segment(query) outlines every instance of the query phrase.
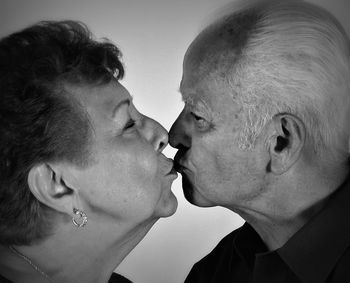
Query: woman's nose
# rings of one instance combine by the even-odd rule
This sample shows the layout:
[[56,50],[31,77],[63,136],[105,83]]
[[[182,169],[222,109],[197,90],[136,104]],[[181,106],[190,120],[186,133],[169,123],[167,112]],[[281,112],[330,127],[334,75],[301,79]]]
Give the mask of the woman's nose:
[[167,145],[168,143],[168,133],[164,127],[161,124],[154,120],[146,116],[145,135],[146,139],[153,145],[154,149],[158,152],[162,152]]

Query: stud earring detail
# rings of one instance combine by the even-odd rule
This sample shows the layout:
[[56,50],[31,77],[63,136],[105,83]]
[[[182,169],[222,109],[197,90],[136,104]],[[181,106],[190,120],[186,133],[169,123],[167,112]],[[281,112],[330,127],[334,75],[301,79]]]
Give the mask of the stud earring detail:
[[77,227],[79,228],[83,227],[87,224],[88,220],[88,218],[86,214],[82,211],[78,209],[74,208],[73,209],[73,213],[77,215],[79,215],[79,219],[77,221],[73,216],[72,220],[73,224]]

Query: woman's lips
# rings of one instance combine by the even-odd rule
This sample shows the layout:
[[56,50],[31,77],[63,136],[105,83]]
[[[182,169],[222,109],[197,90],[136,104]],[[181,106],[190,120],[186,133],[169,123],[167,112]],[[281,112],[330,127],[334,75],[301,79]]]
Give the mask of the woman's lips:
[[168,174],[169,175],[177,175],[177,172],[175,168],[173,166],[172,168]]
[[173,160],[172,159],[168,159],[168,161],[170,161],[168,172],[166,175],[172,175],[177,177],[177,175],[178,175],[176,170],[175,168],[175,164]]

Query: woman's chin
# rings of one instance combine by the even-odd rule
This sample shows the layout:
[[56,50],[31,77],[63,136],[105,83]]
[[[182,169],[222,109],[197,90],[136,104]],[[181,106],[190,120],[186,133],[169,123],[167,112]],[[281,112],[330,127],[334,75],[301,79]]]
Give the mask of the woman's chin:
[[163,201],[162,204],[163,205],[159,208],[157,213],[156,213],[159,218],[166,218],[172,216],[176,211],[178,206],[178,202],[177,199],[173,193],[171,193],[168,199]]

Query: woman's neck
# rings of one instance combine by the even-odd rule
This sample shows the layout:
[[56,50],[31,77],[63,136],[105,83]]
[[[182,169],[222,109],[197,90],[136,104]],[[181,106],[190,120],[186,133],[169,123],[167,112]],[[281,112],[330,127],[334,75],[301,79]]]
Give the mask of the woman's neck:
[[[145,236],[155,222],[155,220],[132,229],[128,229],[124,227],[118,227],[118,232],[110,230],[91,228],[70,229],[69,227],[61,227],[56,231],[59,231],[41,243],[29,246],[15,246],[16,250],[27,258],[46,274],[55,282],[74,282],[103,283],[108,282],[111,275],[116,268],[129,253]],[[7,278],[12,281],[23,283],[40,282],[50,282],[22,257],[14,253],[7,247],[1,247],[0,266],[0,273]],[[29,279],[35,277],[36,281]]]

